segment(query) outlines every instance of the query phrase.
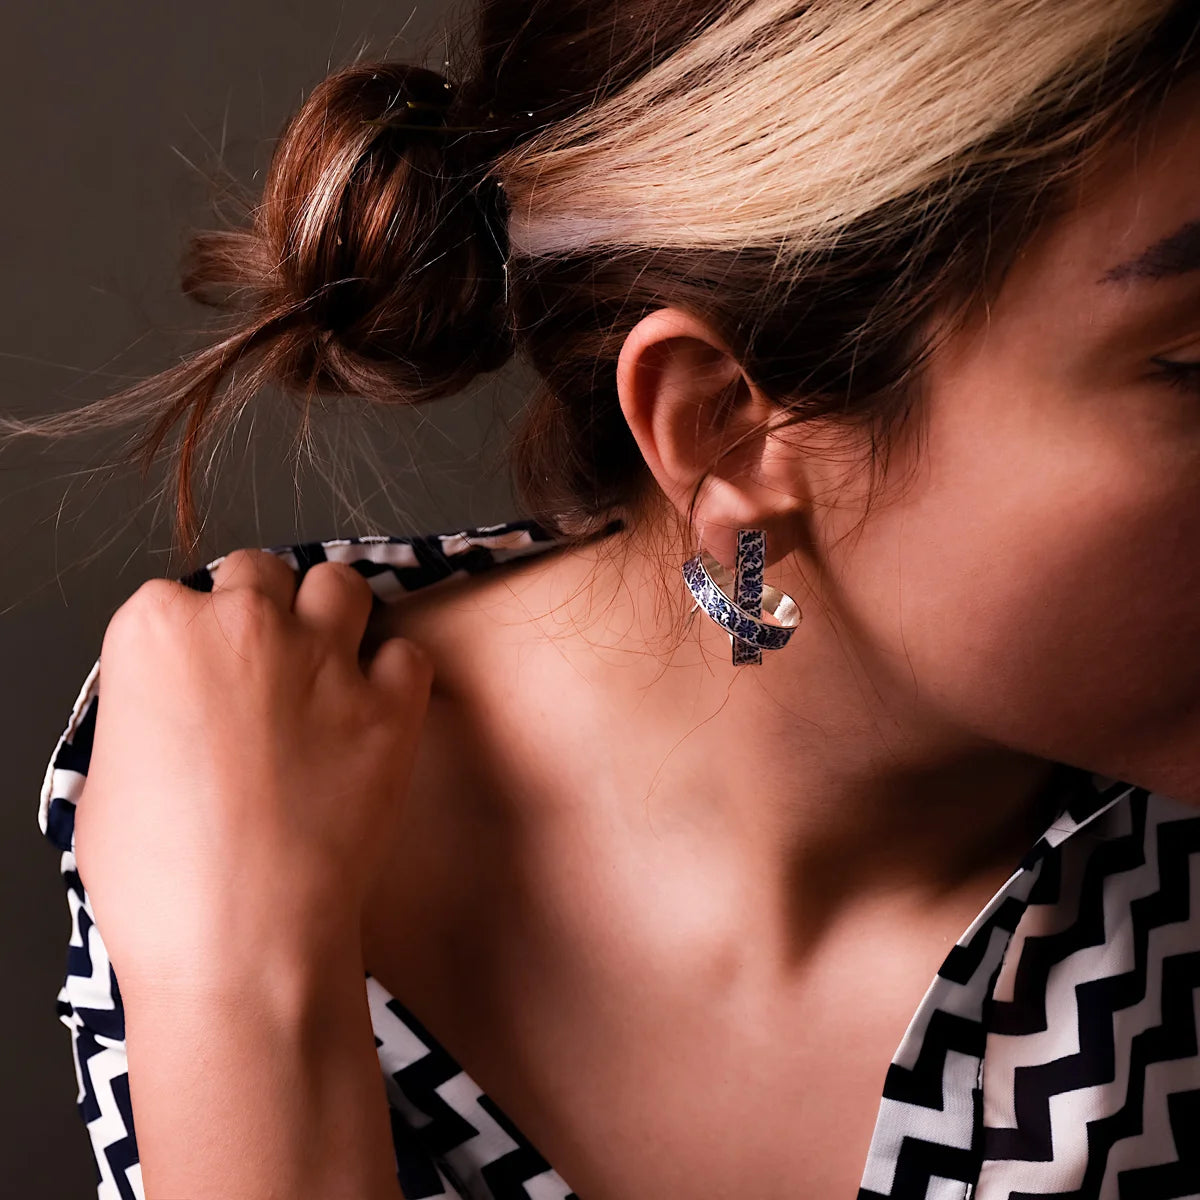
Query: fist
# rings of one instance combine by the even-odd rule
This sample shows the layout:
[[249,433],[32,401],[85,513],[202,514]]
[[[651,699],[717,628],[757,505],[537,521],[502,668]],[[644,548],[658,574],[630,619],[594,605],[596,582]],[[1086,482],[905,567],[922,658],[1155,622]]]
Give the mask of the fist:
[[186,983],[219,964],[232,972],[262,971],[273,955],[285,963],[358,940],[364,899],[398,832],[432,681],[432,665],[424,652],[406,638],[385,639],[368,662],[359,653],[374,598],[367,581],[348,565],[320,562],[301,581],[286,561],[264,550],[238,550],[219,560],[209,594],[163,578],[146,582],[113,614],[100,649],[100,701],[89,768],[75,818],[75,860],[121,988]]

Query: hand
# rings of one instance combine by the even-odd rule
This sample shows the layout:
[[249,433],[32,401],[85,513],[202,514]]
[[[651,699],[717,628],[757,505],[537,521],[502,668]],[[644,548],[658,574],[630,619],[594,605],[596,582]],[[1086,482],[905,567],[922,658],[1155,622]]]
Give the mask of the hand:
[[358,942],[364,899],[396,836],[432,682],[431,660],[411,640],[386,639],[368,663],[360,663],[359,650],[373,601],[369,585],[351,566],[333,563],[314,564],[301,583],[285,561],[266,551],[238,550],[217,565],[211,594],[163,578],[146,582],[116,611],[101,647],[101,695],[88,774],[75,817],[76,863],[121,987],[195,986],[219,971],[256,973]]

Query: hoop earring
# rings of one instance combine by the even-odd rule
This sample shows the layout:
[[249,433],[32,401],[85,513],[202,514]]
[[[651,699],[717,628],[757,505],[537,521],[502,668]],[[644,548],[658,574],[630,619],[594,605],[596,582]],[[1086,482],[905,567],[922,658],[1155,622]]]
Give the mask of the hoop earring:
[[[683,577],[696,602],[691,612],[700,607],[730,635],[733,665],[761,665],[763,649],[780,649],[786,644],[803,616],[793,598],[777,589],[763,584],[765,553],[765,530],[743,529],[737,533],[737,560],[732,573],[703,550],[682,565]],[[767,624],[762,618],[764,603],[777,624]]]

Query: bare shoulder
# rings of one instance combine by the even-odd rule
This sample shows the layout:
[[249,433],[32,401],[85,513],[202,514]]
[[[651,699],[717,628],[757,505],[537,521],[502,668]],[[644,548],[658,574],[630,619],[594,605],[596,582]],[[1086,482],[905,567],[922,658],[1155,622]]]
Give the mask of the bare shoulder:
[[558,547],[499,563],[475,574],[462,573],[403,595],[391,602],[378,605],[368,628],[363,650],[371,650],[387,637],[399,636],[414,639],[434,658],[435,676],[444,687],[455,681],[468,685],[470,674],[488,663],[490,656],[539,638],[538,625],[554,606],[553,596],[559,589],[555,580],[571,570],[572,550]]

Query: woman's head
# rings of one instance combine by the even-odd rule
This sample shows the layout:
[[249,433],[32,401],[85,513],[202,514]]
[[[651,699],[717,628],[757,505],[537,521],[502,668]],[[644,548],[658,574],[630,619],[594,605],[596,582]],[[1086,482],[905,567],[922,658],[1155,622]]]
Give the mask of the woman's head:
[[[651,313],[626,337],[617,369],[622,410],[661,495],[682,513],[697,479],[705,478],[694,512],[707,546],[730,564],[737,527],[766,528],[770,581],[795,595],[806,618],[792,641],[753,672],[791,715],[818,715],[827,734],[861,704],[897,760],[975,743],[1073,764],[1200,803],[1200,76],[1179,85],[1135,136],[1110,146],[1072,186],[1066,213],[1025,239],[988,303],[954,324],[925,362],[911,419],[891,441],[888,470],[874,480],[861,469],[871,453],[870,430],[849,431],[836,415],[799,423],[766,438],[754,432],[762,421],[780,421],[776,402],[741,373],[736,357],[706,322],[677,307]],[[702,415],[733,394],[719,425]],[[708,469],[724,441],[743,445]],[[715,627],[705,634],[727,662]],[[679,608],[691,599],[676,578]]]
[[913,407],[935,329],[946,334],[991,299],[1022,244],[1072,201],[1072,182],[1109,143],[1137,126],[1192,64],[1195,5],[1161,0],[825,0],[608,0],[481,0],[471,48],[453,52],[450,79],[401,63],[354,65],[316,87],[280,137],[261,199],[243,228],[197,235],[186,268],[187,291],[230,312],[221,340],[195,357],[76,419],[150,417],[142,449],[150,456],[180,427],[179,531],[190,550],[198,527],[189,480],[204,440],[228,428],[264,383],[280,383],[296,394],[349,392],[385,403],[421,403],[452,392],[517,352],[541,375],[511,451],[515,483],[526,512],[565,532],[590,530],[621,514],[636,528],[665,498],[621,407],[616,365],[630,333],[649,313],[675,307],[705,322],[770,406],[773,421],[821,422],[865,435],[866,467],[877,476]]

